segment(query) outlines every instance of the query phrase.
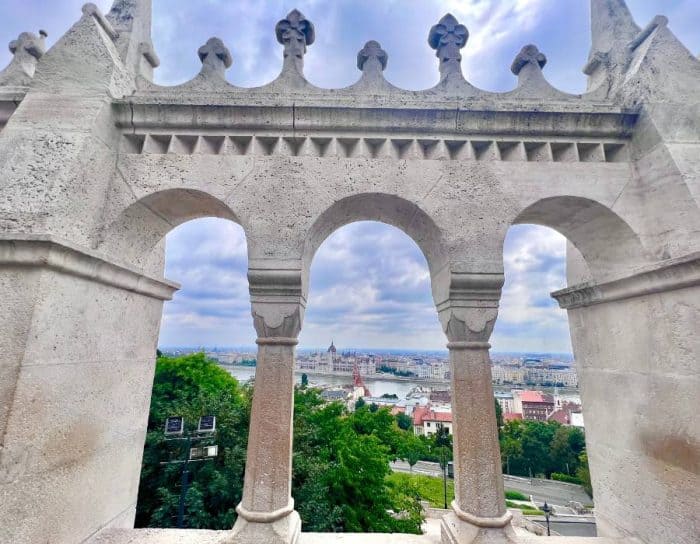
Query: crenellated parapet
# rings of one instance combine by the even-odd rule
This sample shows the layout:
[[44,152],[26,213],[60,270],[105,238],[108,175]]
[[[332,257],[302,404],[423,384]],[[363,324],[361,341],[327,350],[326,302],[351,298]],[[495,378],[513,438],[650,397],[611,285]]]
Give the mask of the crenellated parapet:
[[[589,76],[589,92],[577,95],[558,90],[548,82],[544,73],[547,57],[534,45],[525,45],[514,59],[511,70],[518,80],[512,91],[497,93],[477,88],[468,81],[462,70],[462,53],[469,45],[469,31],[466,24],[448,13],[427,30],[427,43],[438,59],[439,83],[434,87],[419,91],[400,89],[385,79],[385,71],[389,55],[376,40],[369,41],[358,52],[357,65],[362,74],[355,84],[339,89],[322,89],[309,82],[304,72],[304,59],[308,49],[316,41],[315,25],[302,13],[294,8],[274,28],[275,38],[283,48],[283,65],[277,78],[261,87],[245,88],[230,84],[226,79],[226,70],[234,64],[231,53],[221,40],[213,37],[197,51],[203,65],[202,69],[191,81],[171,87],[152,84],[152,72],[160,63],[151,40],[151,0],[116,0],[108,13],[102,14],[94,4],[88,3],[83,8],[83,14],[93,19],[118,53],[121,68],[133,76],[137,89],[134,96],[157,96],[164,102],[208,100],[214,92],[219,101],[243,99],[263,100],[268,96],[274,101],[288,97],[291,102],[303,97],[321,103],[346,99],[351,102],[379,106],[422,102],[431,105],[449,102],[483,103],[489,109],[508,104],[540,102],[539,108],[545,104],[594,109],[601,104],[612,104],[622,107],[637,108],[639,95],[671,95],[700,73],[700,62],[691,54],[681,54],[682,44],[671,34],[664,16],[657,16],[643,28],[637,25],[623,0],[591,0],[592,47],[583,72]],[[43,35],[22,34],[17,42],[26,41],[29,45],[16,48],[16,58],[0,76],[0,87],[12,85],[26,87],[43,52]],[[653,78],[654,71],[671,71],[678,77]],[[681,62],[663,62],[670,55],[685,56]],[[56,47],[70,47],[60,42]]]
[[[467,81],[462,71],[462,51],[468,44],[469,30],[451,14],[447,14],[429,29],[427,41],[438,59],[439,82],[435,87],[421,91],[403,90],[386,80],[384,73],[390,56],[376,40],[370,40],[358,51],[357,67],[361,72],[360,78],[355,84],[339,89],[318,88],[307,80],[304,71],[304,58],[308,49],[315,41],[316,31],[313,23],[297,10],[292,10],[286,17],[278,22],[275,28],[276,39],[283,47],[283,65],[279,76],[268,84],[253,88],[245,88],[228,83],[223,77],[223,69],[232,65],[228,61],[214,70],[204,69],[190,81],[173,87],[164,87],[142,80],[137,96],[159,96],[166,100],[171,95],[182,97],[182,92],[198,92],[201,96],[216,92],[219,100],[228,98],[273,96],[275,100],[286,97],[296,101],[301,95],[317,101],[350,99],[356,103],[359,97],[364,102],[372,100],[376,103],[384,98],[406,102],[440,103],[449,100],[482,100],[486,102],[505,103],[515,100],[549,100],[558,102],[585,103],[584,97],[559,91],[549,84],[542,73],[543,63],[531,67],[525,62],[517,67],[518,85],[513,91],[502,93],[491,92],[479,89]],[[534,46],[525,46],[520,57]],[[226,47],[220,42],[219,48]]]

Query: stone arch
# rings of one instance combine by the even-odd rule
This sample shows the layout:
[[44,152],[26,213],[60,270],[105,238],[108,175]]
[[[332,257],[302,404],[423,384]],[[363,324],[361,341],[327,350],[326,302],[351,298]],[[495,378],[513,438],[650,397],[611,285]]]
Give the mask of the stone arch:
[[303,292],[307,294],[310,267],[314,256],[321,244],[336,230],[350,223],[361,221],[378,221],[398,228],[416,243],[425,257],[431,274],[432,290],[435,299],[440,278],[449,278],[448,257],[444,244],[442,231],[431,217],[415,203],[395,195],[383,193],[363,193],[350,196],[337,201],[318,216],[308,231],[305,242],[302,263],[302,282]]
[[157,246],[164,243],[165,235],[175,227],[190,220],[207,217],[216,217],[230,220],[236,223],[241,224],[236,214],[225,202],[207,192],[193,189],[175,188],[153,192],[132,203],[121,211],[116,217],[103,231],[97,244],[100,251],[112,254],[151,273],[162,274],[163,251],[155,251]]
[[592,278],[596,280],[610,279],[630,272],[651,262],[639,236],[622,217],[608,207],[594,200],[575,196],[556,196],[544,198],[528,205],[515,217],[511,224],[534,224],[549,227],[564,235],[580,254],[584,261]]

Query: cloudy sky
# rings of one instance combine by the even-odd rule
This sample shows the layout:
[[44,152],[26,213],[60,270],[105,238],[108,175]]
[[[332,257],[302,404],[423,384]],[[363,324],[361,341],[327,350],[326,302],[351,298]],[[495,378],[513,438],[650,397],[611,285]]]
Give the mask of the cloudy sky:
[[[162,84],[176,84],[190,79],[201,67],[195,51],[211,36],[221,37],[231,50],[235,63],[227,75],[232,83],[243,86],[261,85],[277,76],[283,52],[274,36],[274,24],[295,6],[316,25],[316,41],[309,49],[305,63],[308,80],[322,87],[338,87],[352,84],[359,75],[355,65],[356,52],[370,39],[378,40],[390,56],[386,76],[395,85],[412,89],[428,88],[437,82],[437,61],[426,40],[429,28],[449,11],[468,27],[471,36],[463,53],[465,74],[472,83],[487,90],[502,91],[512,88],[516,80],[508,68],[523,44],[534,43],[549,57],[545,73],[552,84],[567,92],[583,92],[586,82],[581,70],[589,52],[589,0],[154,0],[153,41],[162,62],[155,79]],[[416,245],[403,232],[383,224],[366,222],[349,225],[333,233],[320,248],[313,262],[309,300],[300,346],[321,348],[333,339],[339,347],[442,349],[445,343],[432,302],[426,261]],[[245,237],[240,226],[219,219],[203,219],[180,226],[168,235],[166,275],[184,285],[173,302],[166,304],[161,335],[162,346],[224,346],[253,344],[254,339],[245,272],[247,264]],[[498,321],[492,341],[495,351],[571,351],[566,314],[549,297],[548,293],[565,285],[565,240],[552,230],[531,226],[520,226],[510,229],[504,251],[506,282]],[[80,15],[81,0],[3,0],[0,9],[0,40],[10,41],[23,31],[48,30],[50,46]],[[670,17],[670,27],[694,54],[700,53],[700,0],[627,0],[640,27],[660,12]],[[0,52],[0,66],[10,61],[8,50]],[[107,12],[111,1],[99,0],[94,3]]]

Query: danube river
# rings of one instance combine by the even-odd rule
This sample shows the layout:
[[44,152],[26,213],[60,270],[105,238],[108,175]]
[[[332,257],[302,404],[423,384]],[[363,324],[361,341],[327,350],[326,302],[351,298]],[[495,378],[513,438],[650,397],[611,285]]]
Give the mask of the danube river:
[[[365,384],[373,396],[381,396],[385,394],[394,394],[403,399],[417,383],[401,381],[396,381],[366,377],[363,377]],[[349,385],[353,383],[353,379],[351,375],[329,375],[309,374],[308,376],[310,385],[329,385],[338,386]],[[244,382],[255,376],[255,368],[251,367],[233,366],[225,365],[224,368],[241,382]],[[302,371],[296,371],[296,378],[297,383],[301,382]],[[448,388],[450,384],[444,383],[444,389]]]
[[[387,394],[394,394],[402,400],[416,385],[421,385],[435,389],[445,390],[450,388],[449,382],[442,383],[419,380],[414,382],[368,377],[362,377],[372,396],[377,397]],[[334,375],[308,374],[310,385],[325,385],[340,386],[352,384],[352,375]],[[255,367],[221,365],[242,383],[255,376]],[[563,399],[580,403],[580,398],[577,390],[559,388],[558,393]],[[303,371],[296,371],[296,380],[300,384]],[[494,386],[494,390],[507,391],[512,389],[500,386]],[[552,388],[539,388],[534,386],[532,388],[552,393]]]

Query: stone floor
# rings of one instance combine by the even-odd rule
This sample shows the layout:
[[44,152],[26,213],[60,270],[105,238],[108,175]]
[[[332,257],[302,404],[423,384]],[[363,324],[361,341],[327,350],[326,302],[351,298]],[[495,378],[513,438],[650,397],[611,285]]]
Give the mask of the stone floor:
[[[220,531],[157,529],[113,529],[104,531],[89,541],[89,544],[217,544],[226,533]],[[422,535],[392,534],[353,534],[331,533],[302,533],[297,544],[440,544],[440,531],[439,520],[428,519],[425,526],[426,534]],[[520,544],[639,544],[632,540],[624,539],[569,537],[539,537],[516,528]]]

